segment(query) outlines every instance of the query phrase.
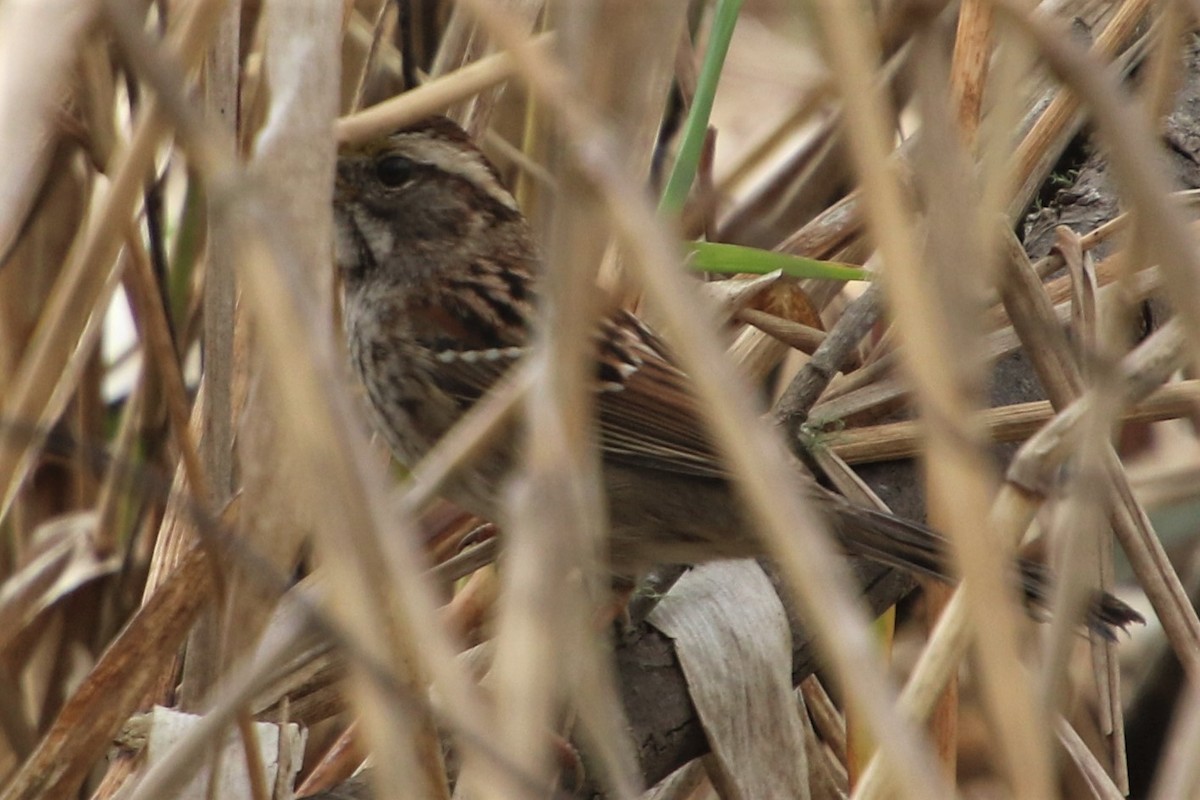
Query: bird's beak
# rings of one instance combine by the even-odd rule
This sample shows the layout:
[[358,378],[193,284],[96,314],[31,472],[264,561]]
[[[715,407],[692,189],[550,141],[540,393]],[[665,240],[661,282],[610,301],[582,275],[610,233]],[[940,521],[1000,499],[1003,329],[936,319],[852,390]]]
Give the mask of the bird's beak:
[[335,181],[334,194],[336,199],[351,199],[354,195],[354,186],[353,175],[355,171],[353,162],[344,158],[340,158],[337,162],[335,177]]

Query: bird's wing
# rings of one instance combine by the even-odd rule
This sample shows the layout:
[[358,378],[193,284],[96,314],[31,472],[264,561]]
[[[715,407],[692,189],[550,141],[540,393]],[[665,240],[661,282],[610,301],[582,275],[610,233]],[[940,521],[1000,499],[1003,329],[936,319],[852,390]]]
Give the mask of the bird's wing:
[[598,380],[597,413],[604,458],[614,462],[666,472],[726,479],[727,472],[712,443],[698,409],[690,379],[675,364],[666,346],[653,331],[628,312],[618,312],[604,320],[598,333]]
[[[604,458],[612,462],[673,473],[723,478],[727,475],[702,422],[688,378],[675,364],[666,346],[657,335],[629,312],[618,311],[601,320],[596,337],[596,401],[600,444]],[[512,270],[502,271],[495,265],[483,262],[466,276],[431,288],[428,294],[410,303],[407,313],[414,317],[414,328],[422,333],[421,344],[440,365],[434,377],[440,388],[459,402],[464,409],[472,405],[523,355],[530,335],[525,323],[535,314],[527,275],[519,275],[515,286]]]
[[506,268],[488,259],[478,259],[465,274],[431,283],[422,295],[410,298],[404,311],[409,317],[419,345],[437,365],[432,381],[465,411],[478,400],[526,353],[529,336],[527,322],[534,314],[529,274]]

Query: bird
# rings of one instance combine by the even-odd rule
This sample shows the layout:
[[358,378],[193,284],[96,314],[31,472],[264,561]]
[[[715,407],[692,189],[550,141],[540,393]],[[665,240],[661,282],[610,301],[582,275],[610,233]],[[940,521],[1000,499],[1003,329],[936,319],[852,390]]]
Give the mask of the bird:
[[[544,265],[530,225],[494,166],[459,125],[438,115],[362,143],[343,146],[338,155],[333,195],[334,259],[341,279],[344,328],[352,367],[363,385],[374,425],[400,463],[412,468],[481,397],[527,353],[538,308],[537,279]],[[617,308],[601,316],[594,335],[594,382],[597,435],[609,521],[608,560],[614,575],[638,576],[654,566],[764,556],[763,548],[730,484],[730,475],[702,421],[692,384],[664,341],[633,312]],[[955,581],[946,538],[923,524],[854,503],[819,484],[796,463],[794,486],[819,508],[845,551],[945,583]],[[493,521],[503,516],[504,486],[519,462],[516,430],[507,430],[492,447],[446,486],[445,495],[468,512]],[[1096,593],[1087,612],[1088,627],[1106,637],[1141,618],[1133,609],[1108,593]],[[1014,570],[1031,608],[1046,608],[1051,577],[1042,565],[1022,559]]]

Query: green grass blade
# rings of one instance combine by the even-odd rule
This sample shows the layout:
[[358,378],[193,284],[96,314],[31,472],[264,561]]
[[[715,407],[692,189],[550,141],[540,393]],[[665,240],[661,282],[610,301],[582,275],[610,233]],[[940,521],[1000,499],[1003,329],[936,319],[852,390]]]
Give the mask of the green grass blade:
[[824,261],[737,245],[706,242],[692,242],[687,245],[690,255],[689,263],[692,268],[703,271],[727,274],[742,273],[764,274],[778,270],[791,277],[852,281],[868,281],[872,279],[872,273],[859,267],[835,262]]
[[718,0],[713,20],[708,46],[698,78],[696,90],[685,126],[676,160],[663,192],[659,207],[660,213],[673,215],[680,213],[695,177],[712,109],[715,93],[734,28],[743,0]]

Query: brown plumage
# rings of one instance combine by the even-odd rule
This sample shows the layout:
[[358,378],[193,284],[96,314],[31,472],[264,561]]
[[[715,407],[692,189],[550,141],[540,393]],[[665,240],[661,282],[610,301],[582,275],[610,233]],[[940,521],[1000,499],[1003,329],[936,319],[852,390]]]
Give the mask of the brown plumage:
[[[378,428],[401,463],[414,465],[523,353],[535,307],[533,279],[539,268],[539,255],[528,224],[492,166],[458,126],[438,117],[344,152],[339,157],[335,195],[336,254],[344,284],[345,322],[353,364],[367,391]],[[610,555],[614,572],[634,575],[653,565],[761,555],[761,549],[728,485],[726,473],[701,423],[689,382],[657,335],[633,315],[620,310],[601,320],[596,337],[597,416],[611,526]],[[908,571],[951,581],[944,539],[925,526],[855,505],[821,488],[797,466],[796,487],[816,500],[847,550]],[[511,464],[511,435],[447,489],[451,500],[489,520],[498,517],[500,490]],[[1106,594],[1093,603],[1088,622],[1103,634],[1138,618],[1136,612]],[[1027,597],[1037,604],[1047,595],[1044,571],[1024,564],[1020,571]]]

